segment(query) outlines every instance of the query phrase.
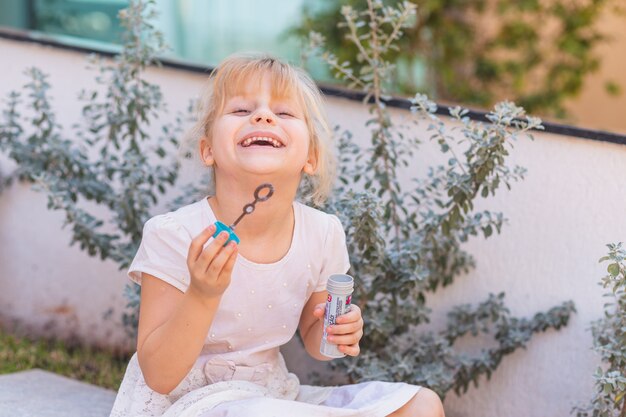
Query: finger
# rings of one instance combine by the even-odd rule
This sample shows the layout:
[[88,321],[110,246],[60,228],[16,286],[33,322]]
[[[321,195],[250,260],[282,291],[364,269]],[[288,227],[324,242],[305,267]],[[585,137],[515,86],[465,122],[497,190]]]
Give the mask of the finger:
[[[235,244],[235,246],[222,270],[222,275],[225,274],[231,274],[237,259],[238,245]],[[235,242],[230,242],[233,243]]]
[[218,235],[209,245],[205,247],[196,262],[198,269],[203,273],[207,270],[212,261],[218,252],[224,248],[224,245],[227,240],[229,236],[229,232],[222,231]]
[[337,316],[336,323],[338,324],[342,324],[360,321],[362,316],[360,308],[356,305],[352,305],[350,311],[338,317]]
[[220,276],[226,263],[227,263],[236,247],[236,243],[231,241],[226,246],[219,249],[217,253],[211,261],[207,268],[206,272],[208,272],[216,278]]
[[358,356],[360,353],[360,348],[358,344],[357,342],[357,344],[349,345],[339,345],[338,348],[339,351],[349,356]]
[[359,321],[349,323],[345,324],[335,324],[328,327],[327,332],[331,334],[343,335],[358,332],[356,331],[362,330],[363,326],[363,322],[360,318]]
[[189,268],[194,264],[202,252],[203,247],[210,237],[215,233],[216,227],[214,224],[212,224],[206,228],[192,240],[189,249],[187,259]]
[[351,345],[358,344],[362,336],[362,331],[357,332],[346,335],[328,335],[327,338],[328,342],[338,345]]
[[313,314],[316,318],[321,319],[323,319],[325,312],[326,303],[321,303],[319,304],[318,304],[314,307]]

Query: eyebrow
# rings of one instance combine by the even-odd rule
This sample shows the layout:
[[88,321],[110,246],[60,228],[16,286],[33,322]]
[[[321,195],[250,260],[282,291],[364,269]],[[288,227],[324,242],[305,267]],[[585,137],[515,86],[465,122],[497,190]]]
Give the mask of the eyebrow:
[[[296,100],[285,97],[271,97],[270,104],[285,105],[291,107],[299,107],[299,106]],[[225,106],[233,102],[234,101],[236,103],[242,101],[248,102],[252,102],[256,103],[255,99],[249,96],[239,95],[229,97],[225,103]]]

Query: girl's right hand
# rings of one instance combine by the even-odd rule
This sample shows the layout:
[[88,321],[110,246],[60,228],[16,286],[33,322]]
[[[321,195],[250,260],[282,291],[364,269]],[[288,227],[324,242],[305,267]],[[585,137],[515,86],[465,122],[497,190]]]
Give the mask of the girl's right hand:
[[200,295],[203,299],[210,298],[220,298],[230,283],[232,271],[237,257],[237,244],[231,240],[225,247],[224,244],[229,236],[227,232],[221,232],[207,247],[203,249],[205,244],[215,232],[216,228],[215,225],[211,225],[192,240],[189,250],[187,260],[187,265],[190,273],[191,279],[189,290],[193,293]]

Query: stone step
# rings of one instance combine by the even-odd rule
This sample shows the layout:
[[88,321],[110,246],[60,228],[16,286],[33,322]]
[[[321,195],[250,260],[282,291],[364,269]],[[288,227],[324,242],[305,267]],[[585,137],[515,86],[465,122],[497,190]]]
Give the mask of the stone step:
[[87,417],[108,417],[116,395],[114,391],[98,387],[49,372],[38,369],[34,369],[10,374],[0,375],[0,417],[55,417],[60,416]]

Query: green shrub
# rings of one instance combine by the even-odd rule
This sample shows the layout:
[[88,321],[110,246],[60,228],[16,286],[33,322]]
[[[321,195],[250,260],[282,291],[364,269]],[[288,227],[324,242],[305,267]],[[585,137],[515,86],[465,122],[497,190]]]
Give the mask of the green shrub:
[[[92,57],[91,61],[98,69],[94,91],[81,91],[78,98],[82,103],[82,120],[70,129],[59,125],[49,97],[50,84],[47,76],[38,68],[30,68],[25,72],[30,79],[23,91],[10,93],[0,123],[0,151],[17,164],[17,169],[0,177],[0,190],[16,179],[32,183],[48,196],[48,208],[65,212],[64,226],[70,226],[72,233],[71,245],[78,243],[89,255],[112,260],[123,270],[129,266],[139,246],[144,222],[152,216],[160,195],[164,194],[178,180],[179,162],[171,155],[177,155],[179,139],[188,116],[179,113],[174,123],[161,122],[168,110],[159,86],[145,80],[145,68],[158,64],[156,57],[164,48],[162,36],[149,22],[155,15],[152,2],[136,0],[119,13],[125,31],[122,51],[111,61]],[[123,318],[130,335],[134,335],[138,318],[139,286],[127,285],[126,292],[130,308]],[[171,202],[172,207],[193,200],[201,184],[183,186],[177,185],[182,194]],[[93,207],[98,206],[98,215],[84,207]],[[160,134],[152,134],[156,126]]]
[[[441,287],[451,285],[456,277],[474,267],[474,260],[461,246],[471,236],[483,235],[486,239],[495,231],[499,233],[504,221],[504,214],[474,210],[474,200],[494,195],[500,186],[522,178],[524,171],[521,167],[508,168],[505,163],[514,139],[542,126],[540,119],[526,116],[523,109],[509,102],[500,103],[488,114],[489,124],[472,121],[466,116],[467,111],[458,107],[451,109],[449,116],[458,123],[461,134],[456,137],[448,133],[443,122],[435,115],[436,105],[419,93],[411,100],[416,120],[426,120],[431,140],[436,141],[447,162],[445,166],[430,167],[426,178],[411,177],[411,188],[402,186],[399,173],[410,174],[409,167],[418,151],[420,140],[408,125],[395,125],[388,110],[385,86],[395,73],[395,66],[389,61],[404,31],[410,27],[415,8],[412,3],[405,2],[396,9],[371,0],[362,11],[343,6],[341,27],[346,33],[345,38],[359,51],[355,61],[340,62],[334,53],[324,49],[324,37],[317,33],[311,33],[310,44],[332,68],[338,78],[346,80],[351,87],[363,90],[371,117],[364,122],[372,135],[368,147],[361,147],[354,143],[350,131],[341,133],[341,184],[335,197],[325,208],[341,218],[346,229],[353,274],[357,280],[354,300],[363,307],[365,326],[361,356],[332,363],[354,382],[374,379],[410,382],[430,387],[442,395],[452,389],[459,393],[466,391],[470,383],[477,384],[482,374],[489,377],[506,355],[525,345],[533,334],[566,325],[574,307],[570,301],[529,318],[512,317],[504,302],[504,294],[490,294],[482,303],[457,306],[449,313],[447,325],[441,331],[424,331],[423,326],[430,321],[431,310],[426,306],[427,297]],[[474,356],[463,353],[455,344],[460,338],[471,335],[491,339],[490,346]]]
[[[437,106],[419,93],[412,101],[414,115],[428,121],[430,131],[449,163],[431,168],[426,178],[414,178],[414,189],[404,190],[398,179],[399,170],[408,166],[420,143],[408,126],[393,123],[386,105],[386,84],[395,72],[389,58],[415,10],[411,3],[403,3],[399,8],[385,7],[380,1],[369,1],[367,10],[342,9],[349,40],[358,48],[358,68],[354,62],[341,62],[328,50],[321,55],[352,87],[365,91],[371,117],[365,122],[371,133],[370,147],[362,148],[352,142],[349,131],[340,133],[341,183],[325,210],[339,214],[346,228],[353,272],[358,281],[355,299],[363,306],[366,329],[361,356],[336,363],[353,381],[373,379],[404,381],[429,386],[443,395],[451,389],[461,392],[483,375],[490,376],[504,356],[525,345],[534,333],[565,325],[574,309],[570,301],[527,319],[512,317],[504,304],[504,294],[492,294],[476,306],[464,305],[454,308],[444,329],[438,332],[421,330],[431,315],[425,298],[442,286],[451,285],[457,276],[473,267],[474,260],[460,245],[471,236],[499,233],[505,219],[501,213],[474,210],[475,198],[493,196],[498,188],[522,177],[524,169],[504,165],[513,139],[541,126],[539,119],[526,116],[523,109],[507,102],[498,104],[488,116],[490,123],[478,123],[468,119],[465,109],[453,108],[450,116],[458,121],[463,138],[458,141],[445,131],[444,123],[433,114]],[[128,266],[140,243],[143,222],[150,217],[159,195],[177,182],[178,162],[165,158],[167,145],[177,146],[183,120],[181,115],[175,125],[162,125],[163,138],[148,137],[147,128],[166,111],[160,89],[143,78],[143,70],[153,62],[162,45],[158,34],[148,22],[150,2],[133,1],[121,15],[128,32],[123,50],[110,65],[102,65],[96,81],[106,92],[83,93],[83,122],[74,128],[80,143],[69,140],[55,119],[47,93],[49,86],[45,75],[34,69],[29,71],[32,81],[26,85],[28,116],[21,115],[21,93],[11,93],[0,129],[0,149],[17,163],[17,170],[7,177],[36,182],[49,198],[49,208],[64,211],[73,233],[72,243],[77,242],[91,255],[115,261],[122,269]],[[455,349],[455,342],[465,335],[493,336],[495,344],[473,357]],[[138,297],[136,286],[128,288],[131,310],[125,321],[133,333],[136,328]],[[201,183],[183,188],[183,197],[173,200],[172,206],[194,201]],[[110,217],[99,218],[80,206],[83,201],[91,201],[109,210]],[[312,47],[322,47],[323,36],[312,34]]]
[[622,247],[622,243],[607,245],[609,249],[608,255],[600,258],[600,262],[608,262],[607,275],[601,279],[600,283],[603,287],[612,290],[604,295],[613,301],[604,305],[604,317],[592,323],[591,329],[594,343],[594,349],[601,357],[604,366],[598,368],[594,375],[596,391],[588,406],[575,408],[578,417],[626,417],[626,250]]
[[[416,6],[415,21],[396,42],[397,48],[388,52],[388,60],[398,64],[399,70],[394,77],[384,81],[391,91],[409,95],[418,90],[438,100],[489,107],[502,97],[509,97],[530,112],[560,117],[567,115],[564,103],[581,92],[586,79],[598,69],[601,63],[597,48],[610,42],[611,38],[599,24],[609,13],[624,12],[623,2],[614,0],[574,1],[569,0],[523,1],[499,0],[411,0],[411,6]],[[341,8],[346,5],[359,9],[367,8],[368,0],[319,1],[306,12],[306,17],[294,31],[306,37],[310,29],[327,35],[327,43],[336,53],[340,62],[351,61],[356,72],[366,63],[356,59],[360,49],[335,25],[341,18]],[[611,96],[619,92],[614,81],[606,80],[605,88]],[[386,0],[386,4],[403,7],[404,0]]]

